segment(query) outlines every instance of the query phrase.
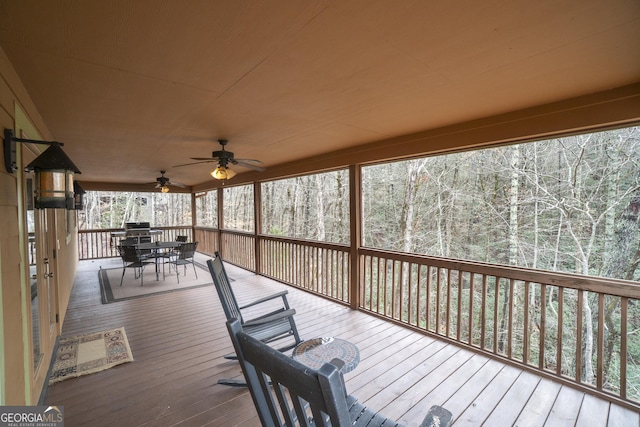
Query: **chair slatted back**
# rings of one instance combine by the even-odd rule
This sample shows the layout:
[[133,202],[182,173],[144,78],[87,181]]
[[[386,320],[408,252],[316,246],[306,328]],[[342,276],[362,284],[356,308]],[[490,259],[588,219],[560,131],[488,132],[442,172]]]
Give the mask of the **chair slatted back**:
[[231,288],[229,280],[220,255],[218,252],[215,252],[215,258],[207,260],[207,264],[215,285],[217,292],[225,313],[227,320],[234,319],[238,319],[243,322],[241,313],[235,296]]
[[317,371],[311,369],[243,332],[239,320],[233,319],[227,323],[228,329],[262,423],[266,426],[298,425],[303,426],[350,426],[351,422],[345,384],[341,373],[335,365],[327,363]]
[[120,241],[120,245],[125,246],[130,246],[134,245],[138,243],[138,239],[134,237],[130,237],[123,239]]
[[[139,236],[139,243],[151,243],[151,236]],[[139,249],[138,251],[140,255],[142,255],[147,256],[152,254],[152,250],[150,249]]]
[[197,247],[198,243],[196,240],[195,242],[183,243],[178,247],[178,259],[184,260],[189,259],[194,257]]
[[136,248],[135,246],[123,245],[119,245],[118,249],[123,262],[128,263],[133,263],[140,262],[141,260],[140,252]]

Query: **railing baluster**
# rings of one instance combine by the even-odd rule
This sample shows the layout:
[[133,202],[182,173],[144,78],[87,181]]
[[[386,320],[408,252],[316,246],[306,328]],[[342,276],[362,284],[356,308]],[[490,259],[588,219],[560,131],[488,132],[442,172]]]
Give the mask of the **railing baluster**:
[[598,313],[597,320],[598,318],[597,335],[597,348],[596,353],[597,357],[596,380],[596,387],[601,390],[603,386],[603,380],[604,338],[604,294],[599,293],[598,296]]
[[576,382],[582,383],[582,346],[583,338],[582,340],[583,326],[583,315],[584,291],[578,291],[577,306],[576,336],[576,352],[575,350],[576,358]]
[[469,278],[469,296],[468,300],[469,302],[468,325],[468,343],[471,347],[474,343],[473,339],[474,333],[474,322],[473,324],[474,316],[474,310],[475,288],[475,273],[471,271]]
[[452,279],[452,269],[447,269],[446,283],[447,285],[446,308],[446,336],[449,337],[451,336],[450,330],[451,324],[451,318],[452,314],[451,305]]
[[501,278],[496,276],[494,279],[494,317],[493,332],[493,352],[498,355],[499,333],[499,321],[500,315],[499,306],[500,297],[499,299],[500,291],[500,282]]
[[627,355],[628,347],[627,343],[628,335],[628,298],[622,296],[620,303],[621,307],[620,330],[620,382],[619,386],[620,392],[620,396],[623,400],[627,398]]
[[514,301],[515,297],[514,288],[514,279],[509,279],[508,295],[509,299],[508,310],[509,311],[507,325],[508,325],[507,338],[507,357],[512,359],[513,345],[513,331],[514,309]]
[[432,267],[428,265],[426,267],[426,290],[425,288],[426,294],[425,299],[426,303],[425,314],[425,330],[432,330],[430,326],[431,314],[432,310],[431,297],[431,287],[432,279],[431,281],[432,273],[431,274]]
[[462,299],[463,301],[462,292],[462,281],[463,283],[461,271],[459,270],[456,271],[457,281],[457,305],[456,328],[456,340],[461,341],[462,316]]
[[[417,311],[419,296],[418,290],[418,286],[416,280],[418,280],[419,268],[417,265],[412,263],[409,269],[409,283],[408,306],[408,319],[409,323],[418,326],[418,318]],[[414,286],[415,288],[415,292],[413,292]],[[415,306],[413,305],[415,300]],[[414,272],[414,267],[415,269],[415,275]]]
[[544,360],[545,356],[545,349],[546,327],[545,329],[546,321],[546,285],[540,283],[540,326],[539,349],[539,360],[538,365],[539,369],[544,370],[545,368]]
[[530,345],[530,301],[529,296],[530,288],[530,284],[529,280],[524,282],[523,295],[524,307],[523,316],[523,349],[522,362],[527,365],[529,361]]
[[[392,310],[397,312],[393,314],[393,317],[397,319],[402,320],[402,295],[404,291],[404,283],[402,275],[402,263],[397,262],[393,261],[392,264],[392,276],[391,274],[393,291],[392,296]],[[399,269],[395,268],[399,265]]]
[[558,319],[557,332],[556,355],[556,375],[561,376],[562,374],[562,360],[563,338],[563,329],[564,307],[564,288],[560,287],[558,289],[558,313],[557,315]]
[[441,286],[441,269],[437,267],[436,274],[436,317],[435,321],[436,321],[435,329],[436,333],[441,334],[441,309],[440,311],[441,303],[441,294],[440,290]]

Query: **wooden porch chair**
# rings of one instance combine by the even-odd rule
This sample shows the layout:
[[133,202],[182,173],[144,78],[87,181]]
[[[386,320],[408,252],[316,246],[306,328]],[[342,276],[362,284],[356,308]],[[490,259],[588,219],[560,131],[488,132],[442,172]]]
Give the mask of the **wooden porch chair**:
[[[347,394],[345,383],[340,369],[343,363],[340,359],[334,359],[316,371],[277,351],[244,332],[239,320],[233,319],[227,322],[227,327],[262,425],[267,427],[284,426],[379,426],[390,427],[399,425],[376,411],[366,407],[353,396]],[[449,411],[439,406],[432,406],[420,426],[428,427],[447,427],[451,423],[452,415]]]
[[[278,351],[286,351],[293,348],[302,341],[299,335],[294,318],[296,311],[290,308],[287,298],[288,291],[282,291],[254,301],[239,307],[233,291],[220,254],[215,251],[215,258],[206,261],[224,311],[227,320],[234,319],[239,319],[246,333],[265,343],[279,344]],[[246,320],[241,311],[265,304],[274,304],[279,298],[282,303],[265,313]],[[219,380],[220,384],[242,386],[246,383],[230,380]],[[235,355],[227,355],[226,358],[235,359]]]

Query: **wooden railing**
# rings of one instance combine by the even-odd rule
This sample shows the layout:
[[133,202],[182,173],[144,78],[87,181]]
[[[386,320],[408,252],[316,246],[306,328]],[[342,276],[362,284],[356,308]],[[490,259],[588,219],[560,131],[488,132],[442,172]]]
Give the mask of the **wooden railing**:
[[[636,409],[640,409],[640,362],[631,357],[640,349],[640,285],[633,282],[566,274],[360,248],[356,264],[351,260],[349,246],[266,236],[196,226],[193,237],[199,242],[199,251],[211,255],[220,248],[226,261],[282,282],[404,325],[540,373],[553,379],[609,398]],[[115,249],[110,242],[110,230],[88,230],[79,233],[81,259],[115,256]],[[169,227],[161,238],[172,240],[173,235],[189,233],[191,229]],[[357,295],[350,294],[353,268],[358,268]]]
[[[112,237],[111,233],[124,231],[124,229],[117,229],[104,229],[78,230],[78,251],[80,260],[106,258],[118,256],[117,247],[117,239]],[[182,227],[154,227],[155,230],[162,230],[162,234],[156,238],[163,241],[175,241],[177,235],[187,235],[189,240],[192,240],[192,228],[184,226]]]
[[199,241],[197,250],[212,257],[214,256],[215,252],[219,250],[218,241],[219,233],[217,229],[205,227],[194,227],[194,241]]
[[221,241],[222,251],[225,260],[250,271],[256,271],[255,241],[255,237],[252,233],[224,230],[221,235]]
[[[640,400],[640,365],[629,357],[628,348],[640,348],[640,320],[637,315],[640,301],[640,286],[632,282],[532,270],[365,249],[359,253],[362,269],[360,288],[360,308],[392,320],[538,371],[557,380],[602,393],[637,405]],[[632,306],[635,316],[628,314]]]
[[196,227],[195,234],[198,240],[208,243],[198,245],[200,251],[212,256],[218,248],[217,238],[221,237],[223,254],[225,261],[282,282],[331,299],[341,303],[349,303],[349,279],[350,267],[349,246],[266,236],[259,236],[259,269],[256,264],[256,238],[254,234],[236,231],[224,230],[220,232],[216,229],[201,227]]
[[350,275],[349,246],[263,236],[260,238],[261,274],[296,287],[315,293],[343,303],[349,303],[349,283]]

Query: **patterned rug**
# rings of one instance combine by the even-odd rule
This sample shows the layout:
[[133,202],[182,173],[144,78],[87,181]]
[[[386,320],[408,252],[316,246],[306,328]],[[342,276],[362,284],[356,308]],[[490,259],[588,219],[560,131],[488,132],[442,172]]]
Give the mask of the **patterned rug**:
[[112,330],[71,337],[61,338],[58,345],[55,361],[49,381],[49,385],[68,379],[102,371],[117,365],[133,361],[132,355],[124,328],[119,328]]
[[212,285],[212,279],[208,269],[196,262],[197,277],[192,266],[187,266],[186,273],[184,268],[179,267],[180,274],[179,281],[174,271],[171,275],[168,271],[163,275],[161,267],[157,276],[152,265],[144,269],[144,283],[141,287],[141,280],[135,276],[133,269],[126,269],[122,287],[120,283],[122,277],[122,268],[99,269],[99,279],[102,303],[104,304],[163,293],[178,291],[196,287]]

